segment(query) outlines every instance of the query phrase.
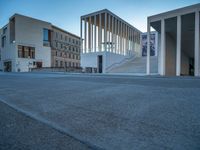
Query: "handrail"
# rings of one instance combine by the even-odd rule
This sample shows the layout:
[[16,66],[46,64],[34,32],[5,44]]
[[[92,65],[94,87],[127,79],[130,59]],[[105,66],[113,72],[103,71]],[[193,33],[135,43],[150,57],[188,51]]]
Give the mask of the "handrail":
[[106,68],[106,71],[108,71],[112,69],[114,68],[112,67],[117,67],[117,66],[122,64],[128,61],[129,60],[137,58],[136,57],[136,55],[133,55],[129,57],[124,59],[121,61],[113,64]]

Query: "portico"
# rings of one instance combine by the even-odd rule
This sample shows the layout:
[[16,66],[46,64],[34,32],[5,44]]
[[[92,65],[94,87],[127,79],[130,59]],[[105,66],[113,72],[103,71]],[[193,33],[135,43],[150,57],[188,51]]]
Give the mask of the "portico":
[[148,75],[151,73],[150,66],[150,47],[149,34],[151,30],[151,27],[155,29],[158,33],[158,43],[159,47],[158,54],[158,69],[160,75],[175,76],[186,75],[191,75],[200,76],[200,40],[199,36],[200,22],[199,24],[200,16],[199,18],[200,10],[200,4],[194,5],[167,12],[152,16],[148,17],[147,23],[148,25],[147,29],[148,31],[148,35],[147,40],[148,38],[147,55],[147,69],[146,71]]
[[126,57],[134,56],[133,55],[140,52],[140,36],[141,32],[137,29],[119,17],[108,10],[104,9],[87,15],[81,16],[80,25],[80,35],[83,40],[82,47],[82,57],[81,59],[82,63],[82,67],[93,67],[98,68],[98,60],[99,56],[102,56],[103,72],[106,72],[106,68],[114,63],[119,62]]

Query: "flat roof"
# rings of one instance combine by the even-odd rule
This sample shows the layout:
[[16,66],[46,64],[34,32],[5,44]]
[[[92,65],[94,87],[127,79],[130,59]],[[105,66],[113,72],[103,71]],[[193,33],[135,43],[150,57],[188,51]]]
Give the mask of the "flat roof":
[[[41,22],[47,23],[51,25],[53,29],[54,28],[55,28],[61,31],[76,37],[79,38],[81,38],[79,36],[67,31],[56,26],[49,22],[38,19],[31,17],[16,13],[10,17],[9,20],[13,19],[12,18],[16,16],[20,16],[35,20]],[[3,28],[8,25],[6,23],[6,25],[1,28]]]
[[169,11],[154,15],[148,17],[148,19],[160,18],[165,17],[178,15],[190,13],[191,12],[200,11],[200,3],[199,3],[192,5],[176,9]]
[[124,20],[120,17],[115,14],[109,10],[107,9],[104,9],[91,13],[81,16],[81,19],[91,16],[92,16],[102,13],[108,13],[117,18],[120,20],[121,20],[125,23],[131,27],[135,29],[139,32],[142,33],[142,32],[126,21]]

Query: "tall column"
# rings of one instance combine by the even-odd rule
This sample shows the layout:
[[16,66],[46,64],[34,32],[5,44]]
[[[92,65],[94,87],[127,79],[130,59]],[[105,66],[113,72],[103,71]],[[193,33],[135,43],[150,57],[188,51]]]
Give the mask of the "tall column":
[[113,48],[114,38],[114,17],[112,15],[112,35],[111,40],[112,44],[111,45],[111,50],[113,54],[114,51],[114,46]]
[[89,17],[88,28],[88,51],[91,52],[91,16]]
[[126,55],[128,55],[128,26],[126,26]]
[[151,31],[150,27],[150,23],[148,20],[147,25],[147,64],[146,68],[147,70],[146,71],[147,75],[150,75],[150,31],[151,33],[150,29]]
[[131,31],[131,50],[134,51],[133,46],[134,36],[134,32],[132,28]]
[[91,52],[94,52],[93,45],[93,29],[92,16],[91,18]]
[[84,50],[86,54],[87,50],[87,18],[84,18],[85,24],[84,37],[85,35],[84,42]]
[[107,13],[105,13],[105,17],[104,26],[104,51],[107,51]]
[[177,16],[177,38],[176,53],[176,76],[180,76],[181,72],[181,16]]
[[114,19],[115,25],[115,38],[114,36],[115,40],[114,38],[115,49],[115,53],[117,53],[117,22],[116,18]]
[[122,22],[122,31],[121,29],[122,33],[121,36],[122,34],[121,42],[122,40],[121,46],[122,44],[122,56],[124,53],[124,24]]
[[94,52],[96,52],[96,14],[94,17]]
[[195,14],[195,76],[200,76],[200,42],[199,44],[200,40],[199,33],[200,32],[199,30],[200,26],[199,19],[199,11],[196,11]]
[[101,47],[102,41],[102,17],[101,16],[103,15],[99,14],[99,28],[98,37],[99,35],[98,40],[98,44],[99,50],[101,53],[102,49]]
[[110,53],[111,50],[111,48],[110,45],[111,47],[110,42],[110,37],[111,31],[110,33],[111,29],[111,17],[108,13],[108,50]]
[[166,47],[165,42],[166,44],[165,37],[166,39],[165,35],[166,37],[165,32],[165,21],[163,18],[161,21],[161,75],[165,75],[165,59],[166,55],[165,57],[166,52],[164,51],[166,51]]
[[83,38],[82,35],[82,18],[80,18],[80,31],[81,43],[81,53],[84,53],[83,49],[82,38]]
[[120,23],[118,19],[117,23],[118,29],[117,34],[118,32],[117,41],[117,50],[119,55],[120,53]]
[[120,54],[122,54],[122,32],[123,34],[122,27],[122,22],[120,21],[121,26],[120,27]]

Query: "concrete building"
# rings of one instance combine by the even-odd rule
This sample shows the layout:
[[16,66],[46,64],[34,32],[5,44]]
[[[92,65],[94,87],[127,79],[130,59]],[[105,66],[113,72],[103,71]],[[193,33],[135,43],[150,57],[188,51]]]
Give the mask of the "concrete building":
[[147,29],[148,31],[147,62],[146,74],[151,74],[150,64],[151,66],[150,55],[150,38],[151,26],[158,32],[158,73],[161,75],[174,76],[187,75],[191,75],[200,76],[200,39],[199,37],[200,33],[199,28],[200,30],[200,25],[199,21],[200,19],[199,15],[200,11],[200,4],[194,5],[178,9],[163,13],[148,17],[148,25]]
[[81,16],[80,25],[81,23],[80,30],[80,35],[83,39],[81,58],[81,64],[83,68],[88,67],[93,68],[97,68],[97,72],[102,73],[106,73],[108,68],[114,64],[122,61],[127,58],[132,57],[135,55],[140,55],[140,36],[141,32],[137,29],[108,10],[104,9],[105,10],[98,11],[87,15]]
[[[9,23],[3,27],[0,31],[1,43],[1,69],[4,71],[20,72],[24,72],[28,71],[33,68],[43,68],[58,67],[71,66],[75,67],[76,66],[80,66],[80,41],[81,43],[80,37],[74,35],[70,33],[52,25],[51,23],[35,19],[18,14],[14,14],[9,20]],[[57,36],[58,34],[60,38],[62,35],[64,39],[70,38],[71,42],[63,40],[58,38]],[[69,47],[76,47],[76,49],[69,49]],[[77,41],[74,44],[73,41]]]

